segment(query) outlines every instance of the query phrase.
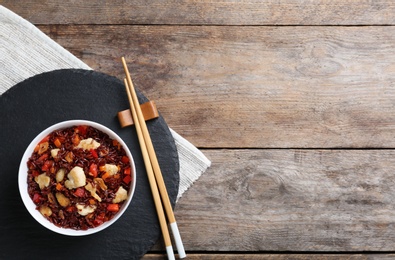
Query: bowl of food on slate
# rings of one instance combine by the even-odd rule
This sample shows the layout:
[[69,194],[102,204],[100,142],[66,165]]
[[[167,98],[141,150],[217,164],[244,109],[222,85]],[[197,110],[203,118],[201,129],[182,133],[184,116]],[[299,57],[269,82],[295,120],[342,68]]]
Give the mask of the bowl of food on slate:
[[36,221],[48,229],[60,234],[72,236],[79,236],[92,234],[105,229],[118,220],[128,207],[132,199],[136,184],[136,178],[135,167],[132,155],[124,141],[113,131],[105,126],[95,122],[84,120],[70,120],[58,123],[47,128],[37,135],[28,146],[24,153],[20,163],[18,179],[19,190],[22,200],[28,211]]

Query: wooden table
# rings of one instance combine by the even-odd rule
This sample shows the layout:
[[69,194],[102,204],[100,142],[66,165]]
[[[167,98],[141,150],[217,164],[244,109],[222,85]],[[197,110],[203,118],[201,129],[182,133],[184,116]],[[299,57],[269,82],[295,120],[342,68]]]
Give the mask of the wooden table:
[[[309,259],[313,257],[322,259],[391,257],[395,249],[395,5],[393,1],[340,0],[304,1],[285,0],[281,1],[153,1],[78,1],[0,0],[2,4],[36,25],[50,37],[96,70],[123,78],[120,56],[126,56],[136,86],[157,105],[170,127],[201,149],[212,162],[212,167],[185,193],[176,206],[175,211],[189,259]],[[163,259],[163,247],[159,244],[143,259]]]

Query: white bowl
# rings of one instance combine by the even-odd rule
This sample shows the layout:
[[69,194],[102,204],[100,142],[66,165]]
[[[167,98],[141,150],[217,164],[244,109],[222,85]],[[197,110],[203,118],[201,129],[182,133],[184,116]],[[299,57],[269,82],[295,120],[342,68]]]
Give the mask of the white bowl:
[[[44,130],[34,138],[27,148],[23,156],[20,164],[18,180],[19,190],[24,204],[29,212],[35,220],[48,229],[60,234],[72,236],[81,236],[95,233],[105,229],[117,221],[126,210],[132,199],[135,190],[136,180],[135,166],[132,155],[124,141],[114,132],[101,124],[90,121],[82,120],[70,120],[55,124]],[[76,230],[68,228],[62,228],[55,225],[43,216],[36,208],[36,206],[30,197],[28,193],[27,175],[28,171],[27,162],[32,154],[36,145],[45,137],[52,132],[56,130],[77,125],[89,125],[109,135],[110,138],[118,141],[123,147],[130,160],[132,181],[131,181],[127,199],[114,217],[110,220],[105,222],[99,226],[94,228],[90,228],[86,230]]]

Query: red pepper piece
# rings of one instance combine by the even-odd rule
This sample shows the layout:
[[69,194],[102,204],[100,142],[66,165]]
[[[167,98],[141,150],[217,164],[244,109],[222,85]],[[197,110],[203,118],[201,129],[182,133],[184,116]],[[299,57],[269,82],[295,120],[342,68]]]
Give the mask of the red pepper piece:
[[48,154],[46,153],[42,155],[36,160],[39,162],[43,162],[48,158]]
[[97,154],[96,150],[92,149],[90,149],[90,151],[92,155],[94,158],[98,158],[98,154]]
[[74,191],[74,195],[78,197],[83,197],[85,194],[85,189],[80,187],[78,188]]
[[129,184],[131,181],[131,176],[130,175],[126,175],[123,179],[123,181],[125,184]]
[[89,172],[89,174],[95,178],[97,177],[98,173],[98,168],[97,164],[93,163],[90,165]]
[[131,168],[129,167],[125,169],[124,172],[125,175],[130,175],[131,173]]
[[36,170],[32,170],[32,176],[34,177],[36,177],[41,174]]
[[121,161],[126,164],[127,163],[129,162],[129,157],[125,156],[122,156]]
[[87,130],[87,126],[85,125],[81,125],[77,127],[78,132],[82,135],[86,135]]
[[119,210],[119,204],[114,203],[112,204],[108,204],[107,209],[109,211],[114,212],[118,212]]
[[100,219],[96,218],[95,218],[93,222],[94,226],[96,227],[102,224],[103,224],[104,221]]
[[39,203],[41,201],[41,197],[40,194],[36,193],[33,195],[33,202],[35,203]]
[[41,170],[45,172],[49,170],[53,165],[53,161],[51,160],[47,160],[47,162],[46,160],[41,168]]
[[101,213],[97,216],[93,222],[94,225],[97,226],[98,226],[104,223],[105,219],[105,213],[103,212]]
[[66,209],[66,211],[70,213],[74,211],[75,209],[75,207],[73,206],[68,206]]
[[48,142],[50,138],[50,135],[49,135],[45,137],[38,143],[40,144],[46,142]]

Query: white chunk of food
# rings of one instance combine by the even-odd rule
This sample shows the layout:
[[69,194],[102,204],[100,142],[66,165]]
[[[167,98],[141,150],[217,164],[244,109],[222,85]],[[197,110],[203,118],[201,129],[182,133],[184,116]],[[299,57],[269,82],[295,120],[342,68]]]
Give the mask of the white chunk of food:
[[61,149],[56,148],[55,149],[51,149],[51,156],[54,158],[56,158],[60,150]]
[[65,181],[65,186],[69,189],[71,189],[81,187],[86,185],[86,177],[84,172],[82,168],[78,166],[76,166],[71,170],[67,176],[68,178],[69,179]]
[[96,206],[94,205],[88,205],[88,206],[83,204],[79,204],[77,203],[76,205],[77,211],[80,215],[85,216],[89,214],[94,212],[96,210]]
[[84,150],[97,149],[100,145],[100,143],[95,140],[91,138],[87,138],[80,141],[80,143],[74,148],[82,148]]
[[67,207],[70,203],[70,199],[69,199],[63,194],[59,192],[58,191],[55,195],[58,202],[62,207]]
[[121,185],[118,190],[115,194],[116,195],[114,199],[111,201],[114,203],[118,203],[123,201],[126,200],[128,195],[127,196],[127,192]]
[[55,176],[57,182],[61,182],[63,180],[66,173],[66,170],[63,168],[62,168],[58,170],[56,174],[56,178]]
[[50,182],[50,177],[48,176],[44,173],[43,173],[39,175],[34,178],[35,182],[39,185],[40,189],[43,189],[44,187],[48,187]]
[[52,215],[52,211],[51,208],[50,208],[47,206],[42,205],[44,206],[40,206],[39,211],[42,215],[48,217]]
[[103,179],[101,178],[94,178],[94,180],[93,180],[95,184],[99,186],[103,191],[107,190],[107,186],[105,184]]
[[101,198],[100,197],[96,192],[97,188],[96,190],[96,187],[92,186],[93,185],[89,182],[85,187],[85,189],[89,191],[92,197],[93,197],[100,202],[101,202]]
[[104,165],[105,171],[106,172],[108,172],[110,176],[112,176],[118,173],[119,169],[117,165],[110,164],[106,164]]

